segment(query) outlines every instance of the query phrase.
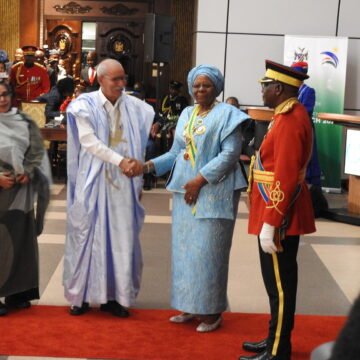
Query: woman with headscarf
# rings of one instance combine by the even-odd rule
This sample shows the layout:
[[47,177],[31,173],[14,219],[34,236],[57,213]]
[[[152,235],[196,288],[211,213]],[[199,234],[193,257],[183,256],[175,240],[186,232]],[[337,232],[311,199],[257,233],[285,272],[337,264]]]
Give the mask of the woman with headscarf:
[[223,75],[216,67],[209,65],[199,65],[191,70],[188,76],[188,84],[189,92],[197,104],[184,109],[178,121],[173,145],[169,152],[144,164],[144,173],[154,171],[158,177],[172,169],[166,188],[173,193],[172,254],[172,294],[171,305],[183,313],[169,318],[172,323],[183,323],[198,318],[201,322],[196,331],[207,332],[217,329],[222,322],[221,313],[227,309],[227,285],[229,257],[240,192],[247,184],[241,172],[239,164],[241,145],[240,125],[248,116],[233,106],[215,101],[216,97],[222,92],[224,83]]
[[[0,85],[0,240],[0,298],[5,296],[5,305],[0,301],[0,315],[4,315],[12,308],[20,309],[30,307],[30,300],[39,299],[39,270],[37,236],[42,232],[45,209],[48,203],[49,197],[50,168],[48,163],[39,129],[33,121],[22,114],[15,108],[11,108],[11,87],[3,81]],[[34,213],[34,207],[35,199],[37,203],[36,219]]]

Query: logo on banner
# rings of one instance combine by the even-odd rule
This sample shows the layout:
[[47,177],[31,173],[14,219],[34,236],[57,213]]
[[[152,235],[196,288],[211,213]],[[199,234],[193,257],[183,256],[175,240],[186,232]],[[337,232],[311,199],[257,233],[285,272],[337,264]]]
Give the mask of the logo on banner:
[[298,52],[296,49],[294,52],[294,62],[303,62],[308,60],[308,50],[307,52],[306,48],[302,48],[298,47]]
[[328,64],[334,67],[334,68],[338,68],[337,67],[339,63],[339,60],[337,56],[336,56],[334,52],[328,51],[320,52],[322,53],[320,54],[324,56],[321,63],[323,64],[321,65]]

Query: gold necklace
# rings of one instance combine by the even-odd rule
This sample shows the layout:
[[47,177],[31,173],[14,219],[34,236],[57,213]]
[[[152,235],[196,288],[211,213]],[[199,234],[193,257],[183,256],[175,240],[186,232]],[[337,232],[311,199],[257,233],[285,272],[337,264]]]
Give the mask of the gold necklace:
[[210,105],[209,109],[206,110],[202,112],[199,111],[197,115],[199,117],[203,118],[207,116],[208,114],[214,107],[217,103],[217,100],[216,100]]

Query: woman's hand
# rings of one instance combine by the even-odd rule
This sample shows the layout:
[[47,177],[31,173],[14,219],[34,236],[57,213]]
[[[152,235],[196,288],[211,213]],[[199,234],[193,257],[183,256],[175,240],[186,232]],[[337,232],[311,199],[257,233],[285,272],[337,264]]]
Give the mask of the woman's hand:
[[186,190],[184,197],[185,202],[189,205],[195,204],[196,203],[201,189],[207,182],[207,180],[200,174],[194,178],[187,182],[184,186],[185,192]]
[[28,174],[24,173],[25,174],[20,174],[16,176],[16,182],[21,184],[22,185],[27,184],[29,181],[30,180]]
[[12,187],[15,183],[15,179],[11,172],[5,172],[0,175],[0,187],[6,189],[8,189]]

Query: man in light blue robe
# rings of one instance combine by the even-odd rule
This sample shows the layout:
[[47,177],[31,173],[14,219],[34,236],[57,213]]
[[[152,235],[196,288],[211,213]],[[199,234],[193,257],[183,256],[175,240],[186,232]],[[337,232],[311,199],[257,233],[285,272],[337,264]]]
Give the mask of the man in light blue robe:
[[123,91],[126,79],[123,67],[116,60],[108,59],[99,64],[97,71],[100,89],[94,92],[82,95],[70,104],[67,111],[68,125],[68,186],[67,233],[65,247],[64,270],[63,281],[66,299],[71,303],[70,314],[81,315],[89,309],[89,304],[101,304],[100,309],[111,313],[116,316],[125,317],[129,315],[127,308],[133,304],[139,291],[142,268],[142,257],[139,239],[139,233],[144,220],[144,210],[139,199],[142,187],[142,176],[128,177],[138,174],[145,154],[145,149],[154,114],[152,107],[137,98],[126,95]]

